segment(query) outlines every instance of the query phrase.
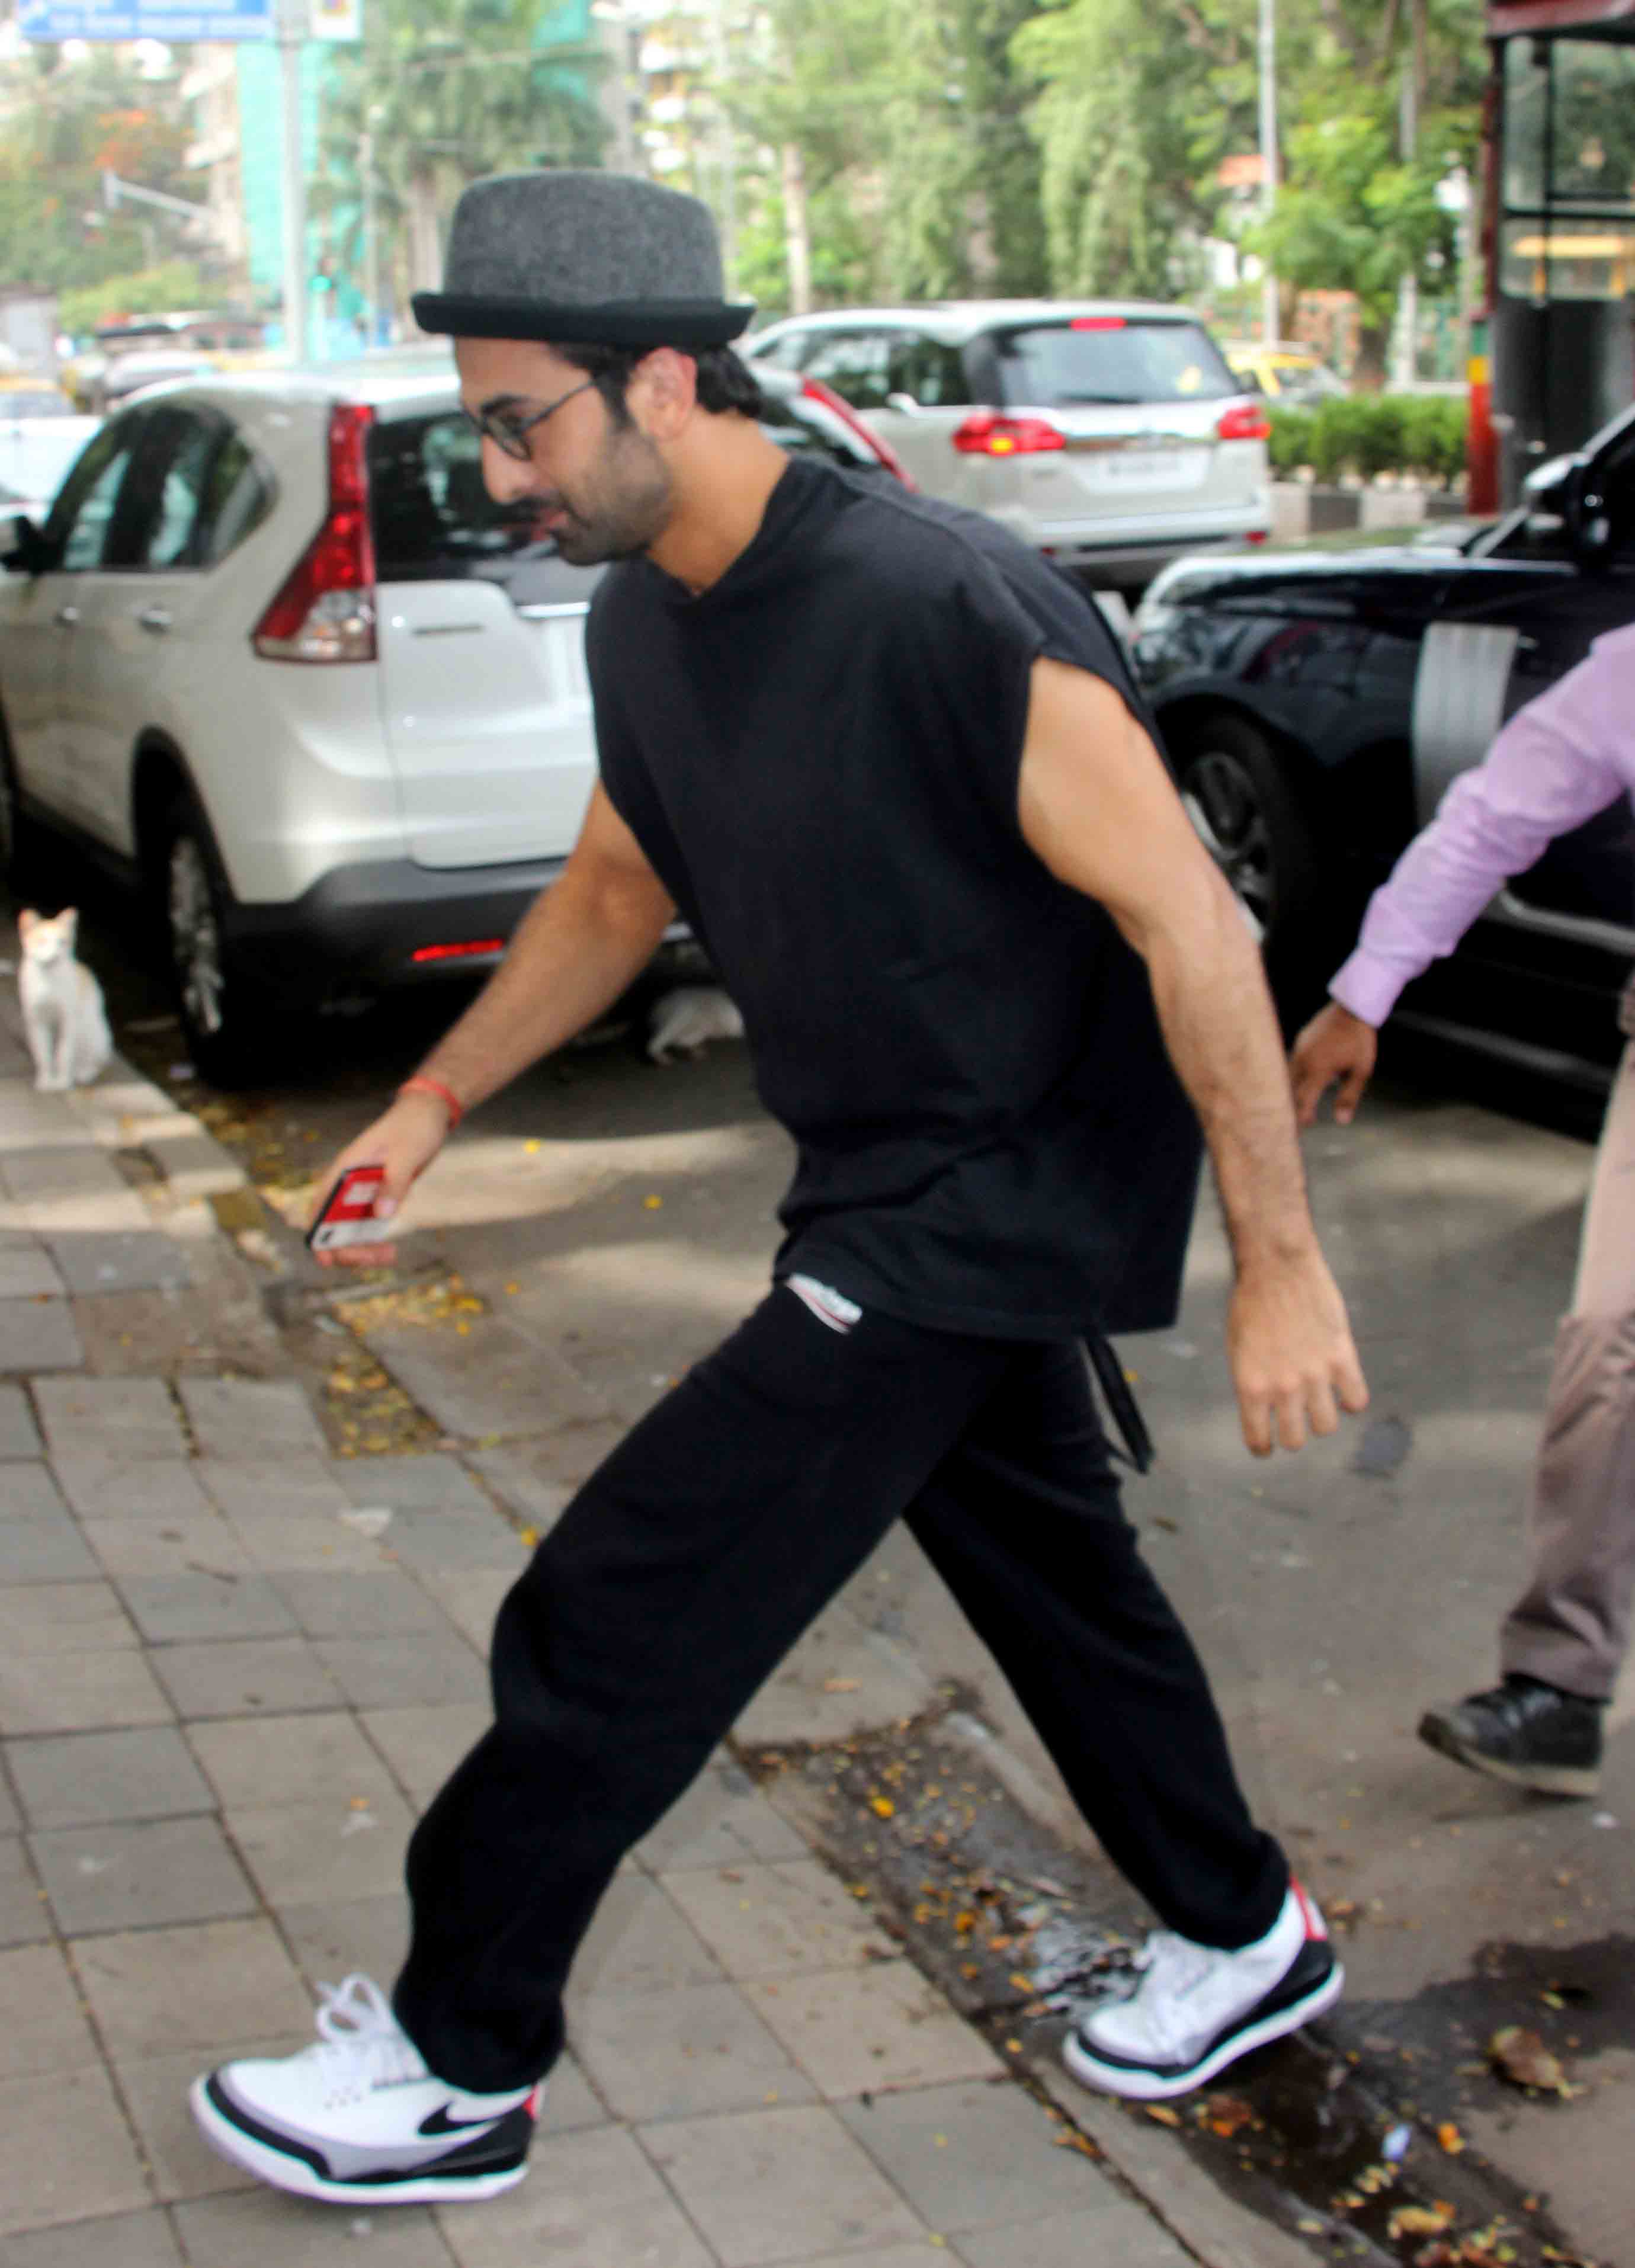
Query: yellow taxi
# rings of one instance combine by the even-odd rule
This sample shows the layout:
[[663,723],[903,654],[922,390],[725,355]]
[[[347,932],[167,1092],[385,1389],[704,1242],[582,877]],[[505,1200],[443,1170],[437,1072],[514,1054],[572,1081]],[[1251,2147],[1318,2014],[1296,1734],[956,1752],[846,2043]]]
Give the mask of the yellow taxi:
[[1315,350],[1296,343],[1226,342],[1223,350],[1234,372],[1252,388],[1279,406],[1308,409],[1348,391],[1344,382],[1325,364]]

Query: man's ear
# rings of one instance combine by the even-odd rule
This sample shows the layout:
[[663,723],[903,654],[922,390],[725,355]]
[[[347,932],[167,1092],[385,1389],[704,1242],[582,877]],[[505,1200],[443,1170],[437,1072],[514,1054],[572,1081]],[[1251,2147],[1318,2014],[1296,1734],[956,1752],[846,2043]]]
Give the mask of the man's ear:
[[626,396],[644,431],[654,441],[675,439],[696,406],[696,364],[694,357],[673,348],[660,347],[644,357],[633,372]]

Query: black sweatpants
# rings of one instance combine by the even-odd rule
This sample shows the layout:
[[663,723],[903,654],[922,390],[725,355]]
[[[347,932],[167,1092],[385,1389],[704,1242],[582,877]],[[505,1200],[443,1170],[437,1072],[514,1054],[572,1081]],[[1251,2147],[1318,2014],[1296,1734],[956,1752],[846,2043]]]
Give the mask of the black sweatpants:
[[871,1314],[843,1331],[781,1285],[640,1423],[578,1493],[499,1609],[491,1656],[497,1722],[451,1778],[412,1837],[408,1865],[414,1937],[394,1996],[398,2017],[437,2075],[478,2093],[524,2087],[548,2069],[563,2046],[562,1992],[574,1954],[620,1859],[692,1782],[755,1691],[902,1515],[1014,1687],[1101,1844],[1167,1926],[1205,1943],[1233,1948],[1263,1935],[1276,1918],[1288,1880],[1281,1852],[1250,1822],[1203,1668],[1124,1520],[1079,1348],[933,1333]]

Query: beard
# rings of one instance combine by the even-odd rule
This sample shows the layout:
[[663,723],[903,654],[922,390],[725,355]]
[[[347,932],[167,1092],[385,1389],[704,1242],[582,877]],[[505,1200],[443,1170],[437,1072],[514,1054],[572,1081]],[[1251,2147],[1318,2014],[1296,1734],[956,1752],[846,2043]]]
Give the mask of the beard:
[[597,463],[580,483],[578,502],[561,493],[541,501],[544,512],[562,516],[561,524],[550,528],[560,557],[577,567],[609,563],[644,554],[669,521],[674,483],[656,447],[632,425],[610,431]]

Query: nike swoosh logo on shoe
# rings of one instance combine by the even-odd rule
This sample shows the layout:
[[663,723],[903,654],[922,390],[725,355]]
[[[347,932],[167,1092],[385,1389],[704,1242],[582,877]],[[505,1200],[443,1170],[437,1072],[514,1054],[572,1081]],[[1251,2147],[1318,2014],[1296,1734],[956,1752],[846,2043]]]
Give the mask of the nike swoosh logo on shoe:
[[498,2124],[498,2117],[493,2115],[469,2120],[453,2120],[449,2116],[451,2105],[446,2103],[421,2122],[416,2131],[422,2137],[434,2137],[475,2132],[490,2128]]

